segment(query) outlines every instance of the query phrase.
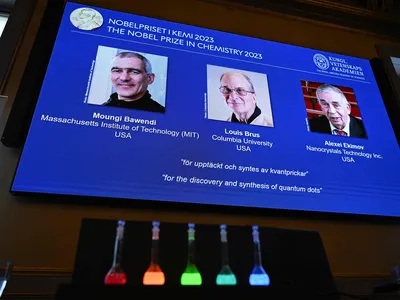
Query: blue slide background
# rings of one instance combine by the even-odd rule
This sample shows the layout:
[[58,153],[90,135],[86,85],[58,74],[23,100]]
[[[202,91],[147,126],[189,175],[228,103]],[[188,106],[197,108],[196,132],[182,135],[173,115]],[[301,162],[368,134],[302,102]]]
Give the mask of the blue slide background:
[[[350,57],[159,20],[97,8],[105,20],[103,26],[93,31],[82,31],[72,25],[69,18],[72,11],[83,6],[75,3],[67,3],[65,11],[29,132],[12,187],[13,191],[95,196],[212,204],[382,215],[400,216],[400,181],[398,171],[400,164],[399,149],[368,60]],[[84,104],[84,100],[91,66],[99,45],[168,56],[168,68],[166,110],[164,114]],[[204,119],[204,95],[207,91],[207,64],[267,74],[274,122],[274,128],[237,124]],[[307,132],[306,113],[300,80],[316,81],[353,88],[369,139],[333,136]],[[255,59],[152,41],[108,32],[107,27],[110,18],[157,26],[213,37],[216,45],[261,53],[264,59]],[[200,139],[174,138],[164,135],[131,132],[133,139],[119,139],[114,136],[114,130],[41,121],[42,114],[91,121],[94,112],[110,115],[121,115],[158,121],[154,128],[198,132]],[[164,181],[162,174],[191,177],[296,186],[322,188],[321,193],[305,193],[274,190],[244,189],[237,187],[220,187]],[[180,159],[205,162],[209,161],[246,166],[308,171],[308,176],[300,177],[185,167]],[[346,142],[365,146],[365,152],[381,154],[384,159],[369,159],[354,157],[356,163],[346,163],[337,155],[306,151],[306,145],[335,149],[323,144],[327,141]],[[320,72],[313,61],[315,53],[345,59],[349,64],[362,67],[365,77],[356,80]],[[251,146],[251,152],[236,151],[236,144],[213,141],[211,135],[224,135],[224,129],[245,130],[261,134],[261,139],[273,142],[273,148]]]

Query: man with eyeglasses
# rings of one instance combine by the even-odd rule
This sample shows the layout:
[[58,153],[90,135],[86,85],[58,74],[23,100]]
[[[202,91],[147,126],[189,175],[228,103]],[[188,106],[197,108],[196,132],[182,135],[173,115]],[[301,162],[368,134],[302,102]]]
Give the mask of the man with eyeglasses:
[[230,122],[240,123],[272,127],[272,120],[261,112],[261,109],[257,106],[256,99],[256,93],[253,84],[248,76],[239,72],[225,72],[220,78],[220,86],[219,90],[224,98],[227,105],[232,111],[232,115],[226,120]]
[[323,84],[318,87],[316,91],[316,96],[321,107],[323,115],[309,120],[309,124],[311,132],[317,132],[330,134],[334,135],[356,137],[363,138],[367,138],[366,132],[362,121],[350,115],[351,107],[342,91],[336,87],[328,84]]
[[122,52],[115,56],[112,62],[111,73],[111,80],[116,92],[111,95],[109,100],[102,105],[106,106],[110,106],[133,109],[164,113],[166,108],[152,99],[147,87],[155,81],[155,75],[152,71],[152,67],[150,61],[140,54],[133,52]]

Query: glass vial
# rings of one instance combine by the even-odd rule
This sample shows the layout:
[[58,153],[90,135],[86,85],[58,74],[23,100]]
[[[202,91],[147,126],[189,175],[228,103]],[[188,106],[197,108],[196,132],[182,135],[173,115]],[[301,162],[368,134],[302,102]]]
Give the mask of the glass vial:
[[221,256],[221,265],[222,263],[221,269],[218,275],[217,274],[216,283],[218,285],[236,285],[237,283],[236,277],[229,265],[228,241],[227,238],[227,226],[224,224],[220,226]]
[[151,224],[153,225],[152,232],[152,242],[151,257],[150,264],[148,268],[143,277],[143,285],[164,285],[165,281],[165,276],[159,265],[158,257],[159,251],[159,237],[160,229],[159,227],[160,223],[155,221]]
[[254,267],[252,272],[250,275],[249,280],[249,284],[252,286],[269,286],[270,284],[270,279],[268,275],[265,271],[262,265],[261,254],[260,242],[259,235],[258,226],[256,225],[252,227],[253,240],[254,258]]
[[113,263],[111,267],[104,280],[105,285],[125,285],[127,281],[126,279],[126,275],[124,271],[121,266],[121,264],[123,245],[124,231],[125,221],[119,220],[117,226],[115,244],[114,250]]
[[196,266],[195,259],[195,225],[189,222],[188,227],[188,252],[187,265],[185,270],[181,276],[181,285],[201,285],[202,283],[202,278]]

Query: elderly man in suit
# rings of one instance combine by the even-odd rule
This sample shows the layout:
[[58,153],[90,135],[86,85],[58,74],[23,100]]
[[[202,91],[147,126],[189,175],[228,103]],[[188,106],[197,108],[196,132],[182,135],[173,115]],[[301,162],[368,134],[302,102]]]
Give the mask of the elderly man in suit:
[[330,134],[335,135],[356,137],[363,138],[367,138],[366,132],[362,121],[350,115],[351,107],[342,91],[336,87],[328,84],[323,84],[317,88],[316,95],[319,103],[322,109],[323,115],[309,120],[310,131]]

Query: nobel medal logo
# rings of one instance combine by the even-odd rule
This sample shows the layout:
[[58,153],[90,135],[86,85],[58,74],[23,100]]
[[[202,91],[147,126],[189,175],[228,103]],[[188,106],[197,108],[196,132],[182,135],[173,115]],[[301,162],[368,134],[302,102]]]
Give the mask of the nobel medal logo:
[[313,60],[315,64],[319,69],[323,70],[327,70],[329,67],[330,66],[329,61],[324,55],[320,54],[316,54],[313,56]]
[[71,23],[77,28],[82,30],[86,30],[86,31],[98,29],[100,27],[101,27],[104,21],[102,15],[97,11],[91,8],[78,8],[71,13],[70,18]]

